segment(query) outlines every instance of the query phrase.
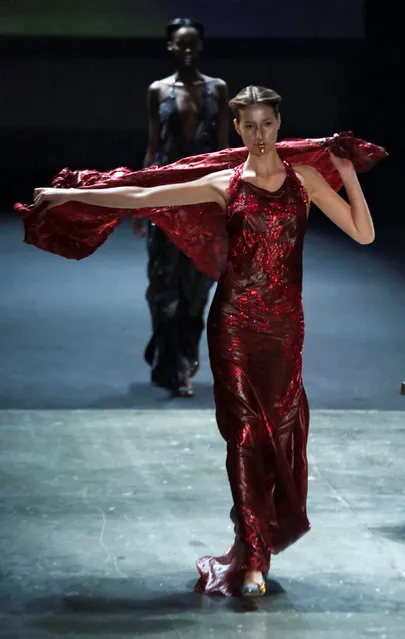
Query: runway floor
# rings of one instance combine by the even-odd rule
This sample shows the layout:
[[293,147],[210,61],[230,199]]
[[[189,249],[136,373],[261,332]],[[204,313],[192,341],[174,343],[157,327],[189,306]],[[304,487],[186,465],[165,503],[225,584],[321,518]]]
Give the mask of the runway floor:
[[403,411],[313,411],[309,452],[310,479],[308,507],[312,530],[295,545],[273,559],[268,594],[255,605],[238,600],[196,595],[192,589],[197,576],[195,560],[206,553],[223,553],[231,543],[233,531],[229,520],[230,496],[224,469],[224,445],[218,436],[212,410],[189,410],[158,410],[1,411],[0,415],[1,505],[0,637],[7,639],[44,639],[63,636],[87,639],[138,637],[176,639],[213,637],[219,639],[279,637],[285,639],[401,639],[405,625],[405,522],[403,500],[405,442]]
[[191,637],[313,639],[401,639],[405,625],[405,520],[403,500],[405,439],[405,398],[398,393],[405,376],[405,295],[403,254],[391,251],[383,241],[363,248],[332,229],[309,227],[304,258],[304,298],[306,322],[304,380],[312,411],[309,448],[310,470],[309,513],[313,531],[273,561],[268,594],[253,610],[238,599],[205,598],[194,594],[195,560],[204,553],[221,553],[231,544],[230,496],[224,468],[224,445],[216,430],[205,337],[201,348],[201,369],[196,379],[196,396],[191,400],[172,399],[149,384],[149,370],[142,358],[150,323],[145,298],[145,244],[132,238],[128,224],[123,224],[97,253],[82,262],[68,261],[22,244],[22,227],[16,218],[2,216],[0,239],[0,636],[9,639],[162,637],[170,639]]

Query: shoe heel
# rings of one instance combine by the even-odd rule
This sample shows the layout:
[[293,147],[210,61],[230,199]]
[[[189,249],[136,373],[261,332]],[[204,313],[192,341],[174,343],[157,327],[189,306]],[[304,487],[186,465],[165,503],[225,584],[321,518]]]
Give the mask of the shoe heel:
[[250,584],[246,584],[241,587],[241,597],[255,597],[264,596],[266,593],[266,588],[265,581],[259,584],[255,583]]

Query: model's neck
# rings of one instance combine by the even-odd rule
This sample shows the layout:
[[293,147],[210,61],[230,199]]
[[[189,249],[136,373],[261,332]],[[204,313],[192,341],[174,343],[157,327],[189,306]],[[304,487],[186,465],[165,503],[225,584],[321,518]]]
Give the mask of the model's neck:
[[265,177],[278,171],[284,165],[275,148],[270,151],[261,155],[253,153],[249,153],[245,166],[246,170],[250,170],[256,173],[257,176]]
[[185,84],[192,84],[202,80],[202,75],[197,67],[191,68],[178,69],[175,75],[175,82],[181,82]]

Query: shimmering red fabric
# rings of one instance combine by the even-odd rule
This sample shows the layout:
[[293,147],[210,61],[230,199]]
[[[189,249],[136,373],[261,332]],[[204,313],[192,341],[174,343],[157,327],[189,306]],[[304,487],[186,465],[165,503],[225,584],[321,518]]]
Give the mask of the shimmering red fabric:
[[[24,221],[25,241],[47,251],[73,259],[86,258],[104,242],[119,223],[120,218],[138,215],[145,216],[154,221],[185,254],[192,258],[198,269],[214,279],[218,279],[225,265],[228,251],[228,237],[226,229],[226,215],[219,205],[210,203],[189,206],[139,210],[135,211],[126,209],[118,210],[72,202],[51,209],[44,217],[38,208],[17,203],[15,208]],[[235,167],[246,160],[247,152],[245,148],[223,150],[183,159],[163,167],[152,167],[135,172],[123,167],[104,173],[93,170],[72,171],[65,168],[51,182],[54,187],[100,188],[130,185],[144,187],[190,181],[216,171]],[[343,133],[329,138],[286,140],[277,144],[277,150],[281,158],[293,163],[309,164],[318,169],[337,191],[341,186],[340,178],[331,161],[327,149],[352,160],[358,172],[369,169],[386,154],[385,150],[373,144],[354,138],[351,133]]]
[[228,595],[238,587],[242,573],[247,570],[269,571],[270,555],[279,552],[295,541],[310,528],[306,514],[307,468],[306,448],[309,418],[308,406],[302,382],[302,353],[304,334],[304,322],[302,304],[302,253],[307,220],[308,197],[290,164],[286,163],[286,178],[281,188],[272,193],[252,186],[241,179],[243,166],[236,168],[229,190],[228,222],[229,250],[227,265],[219,281],[209,315],[207,325],[210,362],[213,373],[217,423],[221,434],[227,443],[227,468],[234,504],[234,514],[238,532],[235,544],[228,554],[219,558],[205,557],[197,563],[201,575],[197,590]]
[[271,193],[248,184],[241,179],[247,149],[231,149],[178,161],[172,165],[135,172],[122,168],[103,175],[94,171],[72,172],[66,169],[54,179],[54,186],[100,187],[130,185],[148,186],[188,181],[220,169],[235,168],[229,190],[229,205],[226,212],[214,204],[140,211],[115,210],[69,202],[42,215],[33,207],[15,205],[24,220],[27,242],[70,258],[81,258],[93,252],[109,235],[122,216],[146,215],[162,228],[173,242],[195,261],[198,268],[219,280],[207,323],[210,360],[213,373],[218,427],[227,444],[227,470],[233,498],[236,541],[223,557],[205,557],[196,562],[201,575],[195,589],[201,592],[231,595],[239,587],[244,570],[253,569],[267,572],[271,555],[281,551],[310,529],[306,513],[307,477],[306,447],[309,419],[308,405],[302,382],[302,354],[304,327],[301,293],[303,244],[306,227],[308,198],[290,163],[310,164],[319,170],[336,190],[342,185],[329,156],[328,147],[337,154],[352,159],[357,171],[368,169],[386,154],[385,150],[346,134],[331,138],[280,142],[277,149],[286,166],[286,178],[280,189]]

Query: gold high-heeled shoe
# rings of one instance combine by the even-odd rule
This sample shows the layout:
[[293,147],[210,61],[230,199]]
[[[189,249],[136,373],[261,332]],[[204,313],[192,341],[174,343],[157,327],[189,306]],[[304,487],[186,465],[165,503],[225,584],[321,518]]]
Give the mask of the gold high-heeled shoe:
[[264,596],[266,593],[266,585],[264,581],[260,583],[256,583],[244,584],[241,588],[241,597],[253,597]]

